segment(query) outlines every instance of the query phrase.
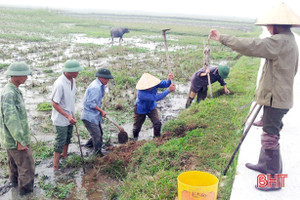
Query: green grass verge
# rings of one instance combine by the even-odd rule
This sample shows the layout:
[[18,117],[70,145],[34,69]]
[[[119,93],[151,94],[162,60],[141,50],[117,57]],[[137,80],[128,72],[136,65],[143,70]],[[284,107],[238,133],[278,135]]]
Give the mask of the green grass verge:
[[184,171],[191,170],[197,170],[209,172],[219,178],[220,181],[218,193],[218,198],[223,199],[229,199],[235,173],[236,161],[232,164],[226,177],[221,175],[242,135],[241,125],[249,109],[240,110],[236,107],[252,100],[255,88],[256,78],[260,60],[247,57],[242,57],[235,62],[231,70],[230,76],[227,80],[227,85],[232,94],[230,95],[217,95],[222,88],[216,84],[213,85],[213,90],[215,95],[213,99],[207,99],[198,104],[194,103],[189,109],[183,110],[176,120],[169,121],[163,128],[164,132],[176,132],[181,131],[186,133],[185,137],[175,138],[170,140],[162,145],[158,146],[152,141],[148,142],[136,151],[132,161],[127,170],[128,175],[124,179],[122,187],[118,190],[118,199],[174,199],[177,195],[177,176]]

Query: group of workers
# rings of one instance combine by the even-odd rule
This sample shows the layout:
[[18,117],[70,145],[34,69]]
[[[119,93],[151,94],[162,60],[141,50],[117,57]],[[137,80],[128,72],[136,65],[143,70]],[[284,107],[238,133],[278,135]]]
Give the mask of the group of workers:
[[[259,84],[255,94],[255,101],[264,107],[261,142],[261,149],[258,164],[254,165],[247,162],[246,167],[261,173],[274,175],[282,172],[282,165],[279,141],[283,117],[293,105],[293,89],[294,77],[298,68],[298,47],[290,27],[300,26],[300,18],[283,3],[269,11],[266,16],[258,20],[256,25],[265,25],[272,36],[261,39],[239,38],[229,35],[221,34],[216,30],[212,29],[208,38],[217,41],[246,56],[266,58]],[[30,146],[30,135],[24,101],[19,86],[24,84],[31,72],[27,64],[19,61],[10,65],[5,73],[10,79],[2,89],[0,99],[0,141],[3,148],[7,149],[10,181],[13,186],[18,186],[20,196],[33,191],[35,165]],[[58,170],[60,157],[67,158],[68,148],[71,141],[73,127],[77,122],[75,115],[75,102],[76,86],[75,79],[83,67],[75,60],[68,60],[62,68],[63,74],[54,82],[51,98],[53,108],[51,118],[56,129],[56,135],[54,147],[53,170]],[[171,92],[175,91],[176,87],[172,82],[174,75],[170,73],[167,80],[162,81],[149,73],[143,73],[136,86],[137,96],[134,106],[133,136],[136,141],[147,115],[150,119],[154,129],[154,137],[159,137],[162,125],[158,113],[156,102],[164,98]],[[93,147],[95,154],[102,156],[101,150],[103,133],[101,125],[102,119],[108,114],[101,108],[102,100],[105,94],[105,87],[113,76],[107,68],[99,68],[95,74],[96,79],[89,85],[84,95],[83,109],[80,117],[92,138],[86,144]],[[208,77],[209,74],[212,82],[219,81],[226,94],[230,93],[224,80],[229,75],[229,66],[220,65],[220,66],[210,66],[206,69],[202,68],[193,74],[191,81],[191,86],[186,106],[189,107],[197,94],[197,101],[205,99],[207,95]],[[280,189],[280,184],[277,188],[274,184],[268,188],[256,188],[265,191]],[[157,88],[168,88],[159,94]]]

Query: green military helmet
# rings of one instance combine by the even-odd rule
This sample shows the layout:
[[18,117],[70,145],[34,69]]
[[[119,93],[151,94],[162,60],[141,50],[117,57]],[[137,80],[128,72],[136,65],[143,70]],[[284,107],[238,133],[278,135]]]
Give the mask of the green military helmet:
[[230,71],[230,68],[226,65],[219,65],[218,67],[219,75],[224,79],[226,79],[227,78]]
[[70,60],[66,61],[63,67],[62,71],[65,72],[78,72],[83,70],[83,69],[82,65],[81,67],[78,61],[74,60]]
[[5,73],[5,75],[10,76],[24,76],[31,75],[32,71],[33,70],[30,70],[29,66],[24,62],[15,62],[10,65]]
[[111,74],[110,70],[109,70],[105,68],[99,68],[97,72],[95,74],[96,77],[106,78],[107,79],[112,79],[114,78]]

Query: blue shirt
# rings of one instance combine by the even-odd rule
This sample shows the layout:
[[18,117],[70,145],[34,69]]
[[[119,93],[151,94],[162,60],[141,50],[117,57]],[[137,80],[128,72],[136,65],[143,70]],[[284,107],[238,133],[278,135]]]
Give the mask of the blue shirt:
[[149,114],[157,105],[156,101],[160,101],[170,93],[168,89],[164,91],[161,93],[157,94],[157,88],[166,88],[170,86],[171,85],[171,81],[169,80],[163,80],[156,86],[152,88],[153,89],[149,91],[147,90],[138,90],[137,93],[137,97],[135,103],[135,104],[137,107],[136,113],[139,114]]
[[83,110],[81,114],[81,120],[86,120],[92,123],[97,124],[102,123],[102,118],[101,113],[97,110],[95,108],[97,105],[100,109],[101,108],[102,100],[105,94],[105,84],[104,86],[98,78],[97,78],[89,85],[85,93],[84,98],[83,106]]

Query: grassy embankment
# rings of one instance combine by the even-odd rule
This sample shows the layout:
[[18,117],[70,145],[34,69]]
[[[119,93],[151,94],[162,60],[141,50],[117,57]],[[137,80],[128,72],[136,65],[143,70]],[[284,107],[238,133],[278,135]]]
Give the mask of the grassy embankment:
[[214,98],[206,100],[198,104],[194,104],[188,109],[183,111],[176,120],[172,120],[164,125],[164,132],[185,132],[186,136],[178,138],[174,138],[162,145],[158,145],[154,142],[148,142],[135,152],[133,159],[128,168],[126,177],[123,178],[123,186],[115,192],[120,199],[173,199],[177,194],[177,183],[176,178],[182,172],[188,170],[196,170],[205,171],[213,174],[218,177],[220,181],[218,195],[219,199],[229,199],[236,166],[236,159],[231,166],[226,177],[221,175],[234,150],[242,134],[241,125],[249,109],[239,110],[237,106],[245,104],[252,100],[255,87],[256,75],[260,60],[242,57],[234,63],[234,64],[227,82],[229,88],[233,94],[227,96],[218,94],[221,88],[214,85]]
[[[174,137],[164,144],[158,145],[153,141],[147,142],[135,152],[129,165],[119,177],[122,186],[118,189],[112,189],[110,193],[112,198],[117,196],[118,199],[174,199],[177,193],[177,185],[176,178],[182,171],[191,170],[198,170],[210,172],[220,178],[219,199],[229,199],[233,177],[235,173],[235,162],[225,178],[221,174],[241,136],[241,130],[240,126],[247,113],[248,109],[240,110],[236,108],[252,100],[254,91],[259,60],[246,57],[242,57],[217,43],[211,42],[212,55],[211,59],[216,65],[221,61],[227,61],[232,69],[229,77],[226,81],[232,94],[227,96],[222,94],[222,88],[217,84],[213,84],[214,97],[198,104],[193,104],[189,109],[182,111],[178,118],[170,121],[162,127],[164,132],[185,132],[185,136],[180,138]],[[58,57],[70,45],[66,39],[71,34],[85,34],[89,37],[109,37],[109,27],[118,26],[127,27],[132,31],[125,37],[142,37],[146,42],[159,44],[163,48],[161,29],[167,27],[173,28],[167,35],[169,47],[180,45],[181,49],[170,53],[177,82],[186,83],[190,77],[202,64],[203,40],[206,40],[209,30],[214,27],[225,33],[248,37],[257,36],[259,29],[255,29],[251,23],[166,17],[132,16],[104,15],[84,15],[60,13],[45,10],[1,9],[1,23],[2,31],[0,37],[3,42],[20,41],[24,43],[37,42],[39,47],[35,46],[27,52],[19,52],[27,59],[26,53],[39,53],[44,59],[42,64],[29,59],[25,60],[37,69],[41,68],[48,77],[57,77],[59,73],[52,73],[48,69],[58,62],[64,62],[68,57]],[[90,63],[96,63],[97,59],[113,56],[115,59],[109,61],[106,67],[112,70],[116,80],[111,82],[110,91],[105,98],[103,104],[104,108],[114,115],[117,121],[122,124],[131,120],[131,108],[135,97],[123,95],[120,91],[134,91],[135,84],[143,72],[147,69],[163,80],[168,72],[164,51],[158,48],[153,51],[144,48],[122,45],[110,47],[92,44],[76,44],[72,58],[81,60],[86,66],[85,71],[81,73],[78,79],[78,87],[84,89],[94,78],[93,76],[95,69]],[[33,144],[33,148],[36,159],[43,159],[51,157],[51,146]],[[51,123],[42,128],[45,132],[52,132],[51,122],[48,117],[44,122]],[[80,122],[79,127],[83,137],[88,137],[87,132]],[[2,52],[3,59],[12,59],[9,52]],[[120,164],[112,167],[108,171],[113,172],[120,169]],[[5,154],[1,153],[1,164],[5,163]],[[53,47],[57,52],[53,53]],[[50,62],[50,58],[55,60]]]

